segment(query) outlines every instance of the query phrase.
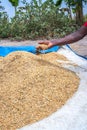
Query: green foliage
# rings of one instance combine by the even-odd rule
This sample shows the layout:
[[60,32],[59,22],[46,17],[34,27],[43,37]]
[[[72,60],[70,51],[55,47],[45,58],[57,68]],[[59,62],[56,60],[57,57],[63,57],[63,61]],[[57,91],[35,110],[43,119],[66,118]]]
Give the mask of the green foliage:
[[87,13],[84,17],[84,21],[87,21]]
[[11,3],[15,10],[15,14],[16,16],[17,9],[18,3],[19,5],[19,0],[9,0],[10,4]]
[[75,14],[76,22],[77,24],[81,25],[83,22],[83,3],[86,4],[87,4],[87,0],[56,0],[56,6],[60,6],[62,2],[65,2],[69,10],[69,16],[72,18],[71,14],[72,16],[71,11],[71,9],[74,14]]
[[4,11],[1,15],[0,20],[0,38],[8,38],[10,34],[10,31],[9,33],[10,29],[10,25],[8,19],[7,13],[5,12]]
[[1,4],[1,0],[0,3],[0,38],[5,38],[9,37],[9,32],[10,30],[9,25],[8,16],[6,12],[5,13],[4,8]]
[[10,3],[11,1],[12,6],[18,6],[19,0],[9,0]]
[[57,0],[56,2],[56,6],[60,6],[62,4],[63,0]]
[[41,0],[37,1],[38,0],[33,0],[29,3],[26,2],[26,0],[23,0],[24,7],[19,7],[17,12],[16,13],[15,17],[12,18],[9,23],[7,14],[3,14],[3,11],[0,18],[0,37],[5,38],[10,38],[14,40],[14,39],[18,40],[31,39],[40,39],[45,38],[49,39],[52,38],[61,37],[74,31],[75,31],[76,27],[75,22],[70,20],[68,17],[63,14],[58,12],[59,11],[55,4],[54,5],[53,0],[48,0],[43,3]]

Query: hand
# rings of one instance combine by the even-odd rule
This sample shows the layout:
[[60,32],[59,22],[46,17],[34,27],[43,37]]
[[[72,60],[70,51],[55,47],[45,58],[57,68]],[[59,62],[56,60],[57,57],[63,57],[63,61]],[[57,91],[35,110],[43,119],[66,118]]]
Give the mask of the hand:
[[53,45],[54,44],[50,41],[47,40],[43,41],[38,42],[39,46],[37,46],[37,49],[40,50],[45,50],[52,47]]

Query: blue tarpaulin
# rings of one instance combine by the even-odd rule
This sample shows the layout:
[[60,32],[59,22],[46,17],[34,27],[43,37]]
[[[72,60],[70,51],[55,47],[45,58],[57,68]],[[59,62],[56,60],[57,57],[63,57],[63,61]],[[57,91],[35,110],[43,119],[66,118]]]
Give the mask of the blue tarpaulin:
[[[36,47],[34,46],[0,46],[0,56],[6,57],[5,56],[12,52],[19,51],[23,51],[30,52],[34,54],[36,54]],[[54,52],[59,51],[57,50],[61,47],[57,46],[53,46],[53,47],[46,50],[42,50],[39,52],[43,54],[44,53]]]
[[[0,46],[0,56],[6,57],[5,56],[12,52],[19,51],[23,51],[30,52],[34,54],[36,54],[36,47],[34,46]],[[57,52],[60,48],[60,46],[54,46],[46,50],[41,50],[40,53],[43,54],[53,52]],[[66,46],[77,55],[87,60],[87,57],[82,56],[77,54],[76,52],[72,50],[68,44]]]

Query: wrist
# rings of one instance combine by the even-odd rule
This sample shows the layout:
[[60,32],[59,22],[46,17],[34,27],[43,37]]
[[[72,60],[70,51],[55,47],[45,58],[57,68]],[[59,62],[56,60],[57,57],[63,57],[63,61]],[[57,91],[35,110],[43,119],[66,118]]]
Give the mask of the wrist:
[[58,45],[58,40],[56,39],[54,40],[49,41],[53,44],[51,45],[54,46]]

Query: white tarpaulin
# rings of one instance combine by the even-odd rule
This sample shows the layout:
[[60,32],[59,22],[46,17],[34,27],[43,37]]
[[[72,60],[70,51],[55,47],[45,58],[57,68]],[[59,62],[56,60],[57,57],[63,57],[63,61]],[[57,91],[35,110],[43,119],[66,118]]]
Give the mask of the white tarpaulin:
[[[64,106],[47,118],[44,119],[31,125],[28,125],[22,128],[19,129],[22,130],[87,130],[87,60],[84,59],[80,57],[73,53],[70,49],[65,46],[64,47],[60,49],[57,53],[61,54],[68,58],[69,61],[67,62],[59,60],[56,61],[63,63],[62,64],[62,66],[66,68],[75,72],[80,78],[80,83],[79,87],[77,91],[73,96],[72,98],[68,100]],[[73,63],[77,64],[79,66],[74,66]]]

